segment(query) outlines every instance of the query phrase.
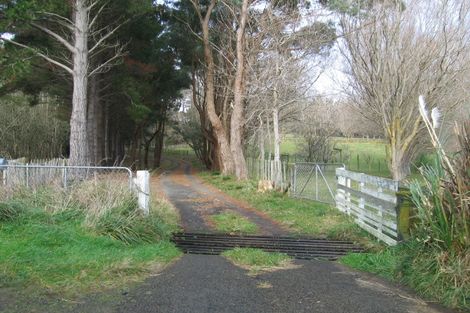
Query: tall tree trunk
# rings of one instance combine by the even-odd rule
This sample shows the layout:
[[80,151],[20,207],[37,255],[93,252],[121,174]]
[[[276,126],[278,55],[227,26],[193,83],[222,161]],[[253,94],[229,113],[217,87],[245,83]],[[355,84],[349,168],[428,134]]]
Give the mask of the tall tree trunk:
[[411,156],[410,147],[411,139],[415,137],[417,132],[417,127],[413,130],[408,132],[407,137],[406,137],[402,127],[400,119],[397,117],[393,117],[390,122],[388,128],[386,129],[388,136],[390,152],[389,159],[390,157],[389,168],[391,173],[394,180],[400,181],[406,178],[410,173],[410,166]]
[[102,164],[105,157],[104,152],[104,135],[105,131],[104,126],[104,121],[103,106],[100,100],[100,98],[98,98],[97,106],[95,111],[96,117],[96,123],[95,128],[96,126],[95,143],[95,162],[98,166]]
[[274,183],[276,187],[280,186],[281,182],[282,182],[281,173],[280,149],[280,144],[281,142],[279,128],[279,114],[278,107],[274,106],[272,111],[273,117],[273,123],[274,145],[274,170],[273,177]]
[[98,134],[97,125],[98,121],[97,110],[99,101],[98,96],[98,91],[97,80],[96,76],[92,76],[89,81],[89,95],[87,115],[87,126],[88,146],[91,164],[96,165],[98,162],[96,155],[97,143],[97,132]]
[[165,119],[160,122],[158,134],[155,139],[154,161],[153,167],[156,168],[160,167],[161,163],[161,159],[163,148],[164,141],[165,127]]
[[[273,97],[273,107],[272,111],[273,119],[273,128],[274,140],[273,144],[274,148],[274,169],[273,178],[275,186],[279,187],[282,182],[282,173],[280,155],[280,146],[281,142],[279,124],[279,102],[278,87],[277,82],[274,84]],[[276,58],[276,66],[275,64],[276,75],[280,75],[279,60],[280,59]]]
[[144,168],[147,169],[148,169],[149,165],[149,154],[151,143],[151,141],[147,141],[145,142],[144,153]]
[[390,148],[390,171],[394,180],[401,181],[405,179],[411,172],[410,167],[410,163],[406,154],[401,148],[396,145],[392,144]]
[[110,104],[106,103],[104,109],[104,158],[105,164],[108,165],[111,159],[111,153],[110,149],[111,145],[110,127],[109,110],[109,105]]
[[100,93],[100,82],[99,77],[95,77],[95,86],[96,90],[95,99],[95,122],[94,127],[95,131],[94,144],[94,150],[95,154],[94,157],[96,165],[101,165],[105,157],[104,154],[104,131],[105,133],[104,124],[104,111]]
[[161,129],[158,123],[155,130],[151,137],[147,140],[144,136],[145,140],[144,138],[144,168],[148,169],[149,167],[149,154],[151,145],[154,140],[161,130]]
[[270,119],[268,114],[267,113],[266,120],[266,126],[268,141],[269,144],[268,149],[268,160],[271,160],[272,158],[272,145],[271,147],[272,140],[272,136],[270,123]]
[[139,168],[140,162],[140,160],[138,159],[140,148],[141,130],[140,132],[141,126],[137,126],[134,132],[131,145],[130,153],[131,157],[131,161],[132,163],[134,168]]
[[192,66],[192,78],[191,82],[192,96],[192,102],[194,106],[198,112],[200,123],[200,128],[204,139],[203,143],[203,147],[201,153],[201,160],[204,164],[207,169],[212,169],[213,164],[212,163],[211,151],[212,151],[211,147],[214,141],[212,137],[212,132],[206,118],[206,110],[205,99],[200,99],[197,92],[197,84],[196,69],[194,63]]
[[205,90],[207,105],[207,115],[212,125],[217,147],[215,150],[217,153],[221,171],[225,175],[233,173],[234,165],[229,142],[226,131],[221,120],[217,114],[215,106],[215,94],[214,75],[215,67],[210,40],[209,25],[211,14],[216,4],[216,0],[212,0],[208,7],[204,19],[201,15],[201,23],[203,34],[204,55],[207,67],[206,72],[206,83]]
[[244,105],[243,101],[244,95],[245,59],[244,55],[245,43],[245,31],[248,14],[248,10],[249,0],[243,0],[242,8],[240,18],[239,26],[237,30],[236,50],[237,58],[237,64],[234,83],[234,96],[233,109],[230,122],[230,143],[235,169],[235,174],[238,180],[243,180],[248,178],[247,167],[243,151],[242,138],[244,125],[243,121]]
[[87,128],[87,99],[88,77],[88,31],[89,19],[86,0],[75,0],[74,15],[74,20],[75,24],[74,33],[75,40],[74,40],[73,67],[73,87],[72,110],[70,125],[70,156],[69,165],[88,165],[90,162],[90,157],[88,151]]
[[260,160],[264,160],[265,158],[265,139],[264,128],[263,119],[260,115],[259,119],[260,123],[259,139],[260,149],[260,153],[259,158]]

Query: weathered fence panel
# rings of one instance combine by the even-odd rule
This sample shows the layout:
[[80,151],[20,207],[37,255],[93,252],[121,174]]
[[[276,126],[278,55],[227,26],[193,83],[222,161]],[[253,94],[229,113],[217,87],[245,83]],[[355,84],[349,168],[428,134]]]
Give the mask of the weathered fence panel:
[[400,235],[398,229],[398,218],[397,209],[398,199],[396,193],[398,192],[399,182],[392,180],[349,171],[343,168],[338,168],[336,171],[337,181],[336,204],[339,210],[355,217],[356,222],[359,226],[386,243],[390,245],[395,245],[400,239]]

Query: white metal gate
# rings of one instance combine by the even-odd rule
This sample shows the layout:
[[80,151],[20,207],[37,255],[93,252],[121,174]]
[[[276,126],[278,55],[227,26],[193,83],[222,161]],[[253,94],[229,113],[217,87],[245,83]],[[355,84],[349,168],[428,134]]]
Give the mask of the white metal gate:
[[149,209],[149,191],[150,177],[148,171],[137,171],[135,179],[132,170],[126,167],[83,166],[54,165],[46,164],[24,164],[14,163],[0,166],[0,191],[7,193],[22,188],[31,189],[35,189],[47,186],[53,186],[63,190],[67,190],[75,185],[85,181],[94,181],[104,183],[112,189],[117,184],[126,184],[131,191],[135,192],[138,198],[139,207],[148,215]]

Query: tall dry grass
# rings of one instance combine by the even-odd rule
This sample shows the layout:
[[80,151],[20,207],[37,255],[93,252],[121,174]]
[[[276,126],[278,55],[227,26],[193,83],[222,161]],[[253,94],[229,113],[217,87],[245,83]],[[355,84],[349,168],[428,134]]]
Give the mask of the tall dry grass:
[[35,210],[43,210],[53,214],[68,212],[67,216],[80,220],[85,228],[99,235],[105,235],[129,244],[141,242],[157,242],[164,239],[168,239],[171,234],[176,228],[176,220],[173,216],[168,204],[161,202],[152,202],[149,216],[144,216],[138,208],[137,199],[134,193],[129,189],[128,182],[124,180],[101,179],[84,181],[75,184],[66,190],[56,185],[52,185],[34,189],[19,188],[10,190],[1,195],[0,202],[0,217],[11,218],[20,214],[30,214]]

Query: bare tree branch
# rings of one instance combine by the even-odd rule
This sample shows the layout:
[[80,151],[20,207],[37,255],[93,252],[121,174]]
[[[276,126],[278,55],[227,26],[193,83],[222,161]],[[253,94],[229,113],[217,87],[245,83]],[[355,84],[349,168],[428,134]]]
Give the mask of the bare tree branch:
[[73,53],[75,52],[75,48],[66,40],[64,38],[53,31],[36,23],[32,22],[31,25],[36,28],[44,32],[49,35],[55,39],[65,47],[71,52]]
[[99,39],[94,45],[90,50],[89,48],[89,53],[93,53],[93,51],[100,47],[101,44],[110,37],[116,32],[125,24],[130,21],[129,20],[128,18],[127,20],[122,23],[121,23],[116,27],[108,32]]
[[6,38],[2,38],[1,40],[6,41],[13,44],[26,49],[36,54],[36,55],[41,57],[47,61],[53,64],[58,66],[63,69],[70,74],[73,75],[73,70],[67,66],[59,62],[44,54],[40,52],[35,49],[12,40]]

